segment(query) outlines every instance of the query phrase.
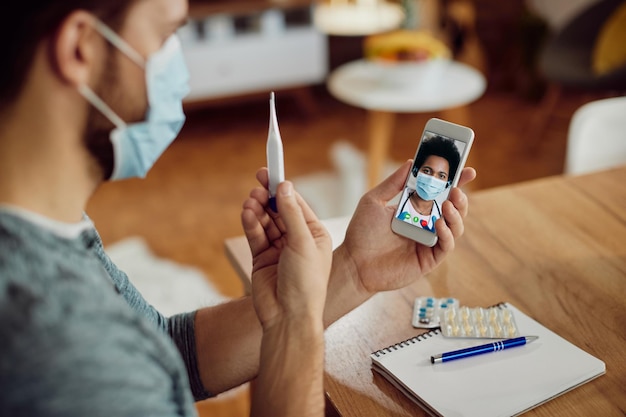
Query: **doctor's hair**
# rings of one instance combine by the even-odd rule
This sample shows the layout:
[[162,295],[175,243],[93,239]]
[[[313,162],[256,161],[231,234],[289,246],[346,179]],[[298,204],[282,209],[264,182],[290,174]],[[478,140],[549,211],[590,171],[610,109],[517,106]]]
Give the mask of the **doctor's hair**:
[[437,135],[423,141],[414,162],[412,169],[413,176],[417,176],[418,172],[429,156],[433,155],[441,157],[448,161],[450,171],[448,174],[448,180],[452,180],[455,176],[460,162],[460,154],[458,149],[453,140]]
[[123,22],[130,7],[137,0],[16,0],[3,5],[3,10],[0,14],[0,39],[4,40],[0,50],[4,64],[0,66],[0,111],[19,96],[29,75],[35,52],[41,43],[54,37],[59,28],[67,17],[72,13],[80,10],[92,13],[113,29],[119,29]]

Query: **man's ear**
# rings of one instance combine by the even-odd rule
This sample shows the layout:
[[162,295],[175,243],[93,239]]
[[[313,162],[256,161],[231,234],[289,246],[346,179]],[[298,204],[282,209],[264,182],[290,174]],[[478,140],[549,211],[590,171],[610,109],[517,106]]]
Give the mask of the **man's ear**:
[[53,69],[57,74],[62,82],[78,87],[83,84],[88,84],[90,80],[94,78],[101,65],[104,56],[105,41],[95,28],[95,17],[90,13],[83,11],[75,11],[66,17],[51,40],[49,52]]

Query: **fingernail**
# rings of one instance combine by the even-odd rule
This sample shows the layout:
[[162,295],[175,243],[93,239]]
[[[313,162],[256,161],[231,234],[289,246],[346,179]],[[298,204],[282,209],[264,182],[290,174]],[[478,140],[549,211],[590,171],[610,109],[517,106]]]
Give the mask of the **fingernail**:
[[293,189],[293,185],[289,181],[285,181],[282,186],[280,191],[282,196],[288,196],[292,195]]

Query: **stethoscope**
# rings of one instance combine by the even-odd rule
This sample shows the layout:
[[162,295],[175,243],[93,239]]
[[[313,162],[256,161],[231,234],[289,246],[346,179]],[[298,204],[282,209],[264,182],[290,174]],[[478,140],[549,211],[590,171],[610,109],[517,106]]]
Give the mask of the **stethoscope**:
[[[414,191],[410,192],[402,205],[400,210],[399,213],[403,213],[404,211],[404,209],[407,203],[410,199],[415,193],[417,191]],[[442,216],[441,213],[439,206],[436,200],[433,200],[433,201],[438,212],[440,217]]]

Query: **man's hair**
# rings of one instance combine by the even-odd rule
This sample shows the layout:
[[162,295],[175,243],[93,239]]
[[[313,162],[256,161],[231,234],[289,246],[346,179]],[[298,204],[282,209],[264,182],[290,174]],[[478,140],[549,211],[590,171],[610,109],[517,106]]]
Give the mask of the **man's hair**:
[[437,135],[423,141],[414,163],[412,171],[415,177],[426,160],[429,156],[433,155],[441,157],[447,160],[449,164],[450,171],[448,174],[448,180],[452,180],[456,174],[460,160],[460,156],[459,151],[453,140],[446,138]]
[[36,48],[43,39],[54,34],[64,20],[74,11],[83,10],[90,12],[115,29],[119,29],[129,7],[136,0],[17,0],[3,6],[3,10],[0,14],[0,54],[3,58],[3,63],[0,67],[0,110],[4,108],[19,95],[24,85],[25,80],[30,70]]

